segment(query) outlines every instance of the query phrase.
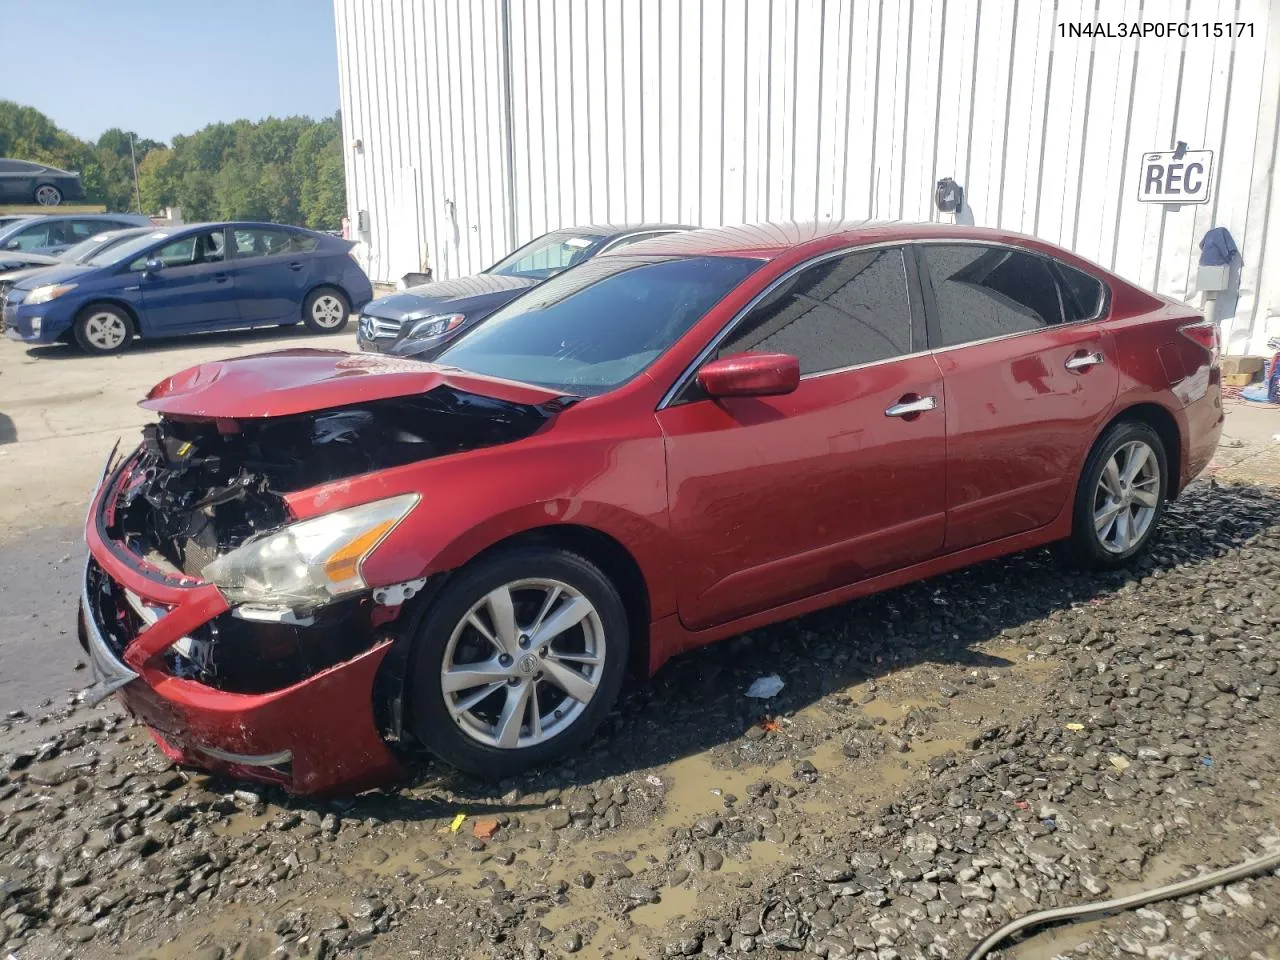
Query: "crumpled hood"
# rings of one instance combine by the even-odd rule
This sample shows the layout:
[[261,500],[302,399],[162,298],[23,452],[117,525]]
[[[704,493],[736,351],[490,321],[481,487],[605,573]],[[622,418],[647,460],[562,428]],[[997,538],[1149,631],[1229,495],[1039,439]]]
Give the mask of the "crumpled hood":
[[375,354],[301,348],[201,364],[176,373],[157,384],[139,406],[171,416],[234,419],[284,416],[390,398],[423,394],[440,387],[514,403],[537,405],[556,400],[564,395],[535,386],[482,377],[455,368]]
[[513,277],[496,274],[480,274],[470,277],[427,283],[371,301],[361,310],[362,314],[386,319],[403,321],[443,313],[471,314],[479,310],[490,312],[513,299],[525,290],[537,285],[538,281],[531,278]]

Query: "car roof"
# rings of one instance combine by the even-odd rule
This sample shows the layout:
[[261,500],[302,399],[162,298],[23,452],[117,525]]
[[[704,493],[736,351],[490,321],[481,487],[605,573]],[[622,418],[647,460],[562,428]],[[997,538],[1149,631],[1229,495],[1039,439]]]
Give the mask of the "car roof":
[[120,228],[104,231],[92,235],[89,239],[98,239],[102,238],[113,239],[135,235],[140,235],[157,230],[156,226],[140,226]]
[[604,223],[569,226],[550,230],[547,234],[582,234],[598,236],[604,239],[613,239],[631,234],[663,230],[670,231],[689,231],[697,228],[688,225],[669,223],[653,223],[609,224]]
[[199,228],[208,229],[231,228],[243,228],[280,229],[295,230],[325,236],[327,235],[307,227],[263,221],[214,221],[212,222],[184,223],[176,226],[175,229],[185,230]]
[[603,255],[618,256],[641,254],[683,256],[736,256],[771,260],[793,251],[802,252],[810,248],[817,251],[855,244],[930,239],[947,239],[985,241],[1017,245],[1078,259],[1064,250],[1036,238],[998,229],[948,223],[930,223],[864,220],[859,221],[789,222],[761,223],[698,229],[642,241]]

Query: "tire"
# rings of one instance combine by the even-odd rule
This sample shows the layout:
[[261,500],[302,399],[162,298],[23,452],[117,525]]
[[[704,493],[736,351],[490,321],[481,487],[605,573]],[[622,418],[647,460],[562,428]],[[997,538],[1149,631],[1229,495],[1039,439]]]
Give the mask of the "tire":
[[[489,779],[497,779],[558,757],[583,743],[603,720],[618,696],[629,656],[628,620],[617,589],[593,562],[579,555],[551,547],[529,546],[502,551],[465,567],[433,599],[416,634],[410,676],[409,727],[432,754],[456,768]],[[541,622],[545,628],[571,623],[542,642],[532,628]],[[444,671],[472,667],[471,672],[446,686]],[[511,598],[509,628],[502,630],[503,595]],[[545,604],[554,589],[559,597]]]
[[[1154,538],[1167,501],[1169,470],[1165,447],[1156,431],[1146,424],[1138,421],[1123,421],[1110,427],[1095,444],[1085,464],[1073,506],[1073,528],[1070,537],[1061,543],[1060,552],[1066,560],[1079,567],[1106,570],[1124,566],[1146,551]],[[1137,474],[1126,484],[1125,477],[1135,456],[1142,457]],[[1118,479],[1121,485],[1118,497],[1114,489]]]
[[33,195],[33,199],[36,204],[42,206],[58,206],[62,201],[62,194],[59,188],[52,184],[39,184],[35,189]]
[[100,355],[119,353],[130,347],[136,332],[132,319],[123,309],[109,304],[91,304],[82,310],[75,320],[72,331],[76,342],[86,353]]
[[340,332],[346,327],[350,316],[350,304],[344,293],[334,287],[320,287],[310,293],[303,304],[302,320],[311,332],[319,334],[328,334]]

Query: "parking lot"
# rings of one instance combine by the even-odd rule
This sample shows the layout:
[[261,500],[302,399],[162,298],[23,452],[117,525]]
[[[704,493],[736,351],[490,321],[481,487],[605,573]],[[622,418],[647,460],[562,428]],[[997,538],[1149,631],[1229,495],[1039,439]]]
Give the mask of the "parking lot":
[[[1242,859],[1275,843],[1280,692],[1274,643],[1280,624],[1280,470],[1275,413],[1230,405],[1225,440],[1211,471],[1170,509],[1162,541],[1134,571],[1088,577],[1065,572],[1042,551],[1015,556],[740,637],[676,660],[650,683],[631,690],[587,750],[553,769],[487,786],[424,763],[400,789],[337,802],[304,801],[171,767],[112,704],[92,710],[74,704],[83,674],[73,634],[83,503],[109,448],[149,419],[134,403],[161,376],[202,360],[284,347],[353,346],[350,334],[324,339],[276,332],[142,346],[118,358],[87,358],[68,348],[0,344],[1,573],[9,583],[0,623],[0,697],[5,723],[0,801],[0,875],[6,891],[37,891],[4,913],[4,946],[22,959],[123,956],[228,958],[331,955],[519,958],[752,954],[756,956],[954,957],[1013,915],[1163,882]],[[1266,877],[1032,941],[1003,956],[1277,957],[1280,880]],[[772,702],[744,698],[751,681],[776,673],[786,686]]]

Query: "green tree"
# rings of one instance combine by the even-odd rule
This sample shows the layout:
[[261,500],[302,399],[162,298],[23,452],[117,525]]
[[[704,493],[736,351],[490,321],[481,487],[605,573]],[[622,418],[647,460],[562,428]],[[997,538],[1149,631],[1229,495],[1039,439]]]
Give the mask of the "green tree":
[[[187,221],[210,219],[257,219],[336,230],[346,208],[340,119],[337,114],[317,121],[307,117],[268,118],[257,122],[245,120],[212,124],[191,134],[174,137],[171,147],[120,128],[110,128],[91,144],[60,130],[49,118],[32,108],[0,100],[0,155],[34,160],[81,172],[87,200],[115,210],[133,210],[140,195],[142,209],[153,214],[168,206],[180,206]],[[134,183],[134,159],[137,163],[137,192]]]
[[177,205],[177,188],[174,178],[175,170],[172,163],[173,151],[164,147],[159,147],[148,152],[146,156],[139,164],[139,188],[143,210],[158,212],[169,206]]

